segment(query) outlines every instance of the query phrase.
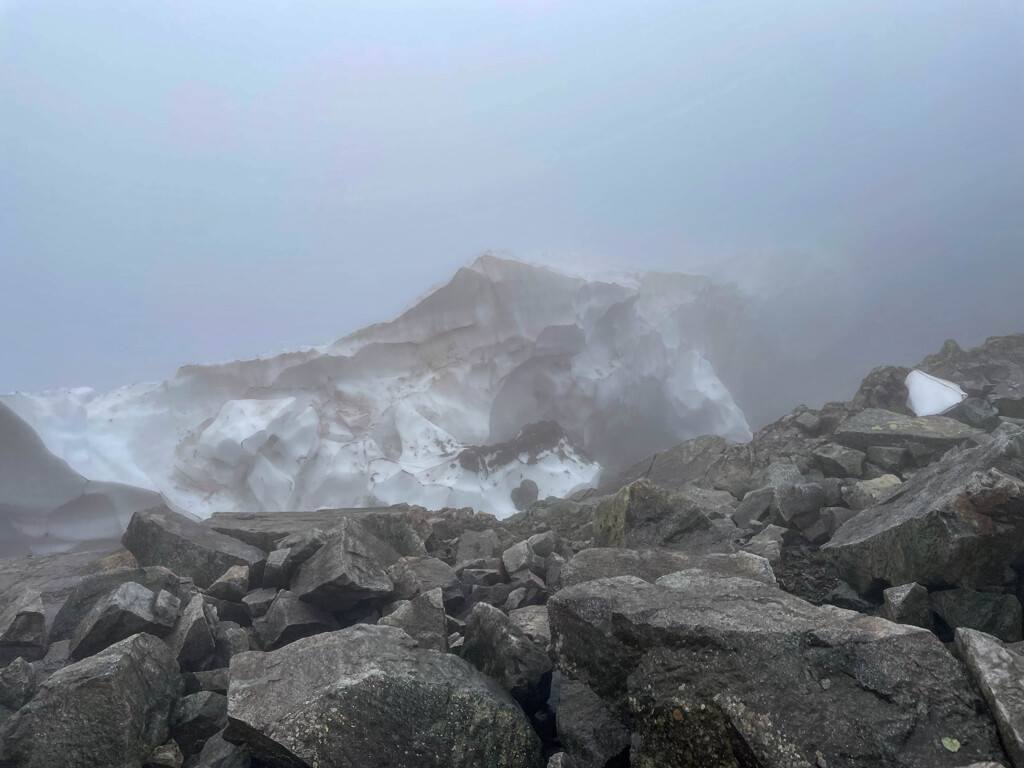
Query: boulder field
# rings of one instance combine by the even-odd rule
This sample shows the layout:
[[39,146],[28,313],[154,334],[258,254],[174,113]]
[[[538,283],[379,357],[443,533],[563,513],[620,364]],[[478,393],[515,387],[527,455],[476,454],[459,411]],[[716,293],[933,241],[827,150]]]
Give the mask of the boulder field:
[[967,352],[950,342],[917,369],[956,383],[968,397],[942,415],[916,416],[906,407],[905,368],[873,370],[849,402],[797,409],[740,445],[704,436],[613,473],[594,488],[565,499],[526,499],[524,511],[503,520],[470,508],[430,510],[414,505],[214,516],[202,523],[161,505],[135,512],[117,554],[76,553],[0,561],[0,768],[676,768],[1024,768],[1024,389],[1023,335],[999,338]]

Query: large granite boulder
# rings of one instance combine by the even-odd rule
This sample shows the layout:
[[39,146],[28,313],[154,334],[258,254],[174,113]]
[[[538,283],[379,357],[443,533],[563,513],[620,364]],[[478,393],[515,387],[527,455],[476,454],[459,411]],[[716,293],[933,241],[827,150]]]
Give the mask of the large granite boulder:
[[728,444],[724,438],[716,435],[703,435],[646,458],[640,462],[608,478],[602,477],[597,492],[602,495],[613,494],[622,488],[640,479],[647,479],[656,486],[670,490],[677,490],[691,483],[703,483],[711,466],[726,449]]
[[953,453],[917,473],[901,486],[899,493],[885,503],[866,509],[845,523],[822,549],[842,578],[863,593],[874,589],[916,582],[924,586],[958,586],[970,588],[1003,584],[1004,571],[1024,549],[1024,437],[1001,436],[982,446]]
[[366,599],[382,598],[392,592],[394,586],[385,569],[397,562],[402,555],[368,529],[359,520],[347,519],[333,531],[330,539],[306,562],[299,568],[292,580],[291,591],[297,598],[317,605],[329,611],[341,611],[349,609]]
[[206,589],[231,567],[237,565],[248,566],[254,581],[258,582],[267,556],[263,550],[244,543],[235,538],[216,532],[191,519],[173,512],[165,507],[154,507],[134,514],[122,539],[124,545],[142,566],[165,566],[179,575],[191,577],[198,586]]
[[766,558],[744,552],[729,554],[691,554],[663,549],[628,549],[596,547],[580,551],[561,568],[560,583],[565,587],[597,579],[619,576],[633,576],[652,582],[665,575],[684,570],[699,569],[723,575],[752,579],[770,584],[776,584],[775,576]]
[[95,655],[57,671],[42,684],[37,694],[0,729],[0,765],[4,768],[54,768],[58,766],[102,766],[106,768],[138,768],[167,737],[170,709],[179,694],[181,682],[176,662],[165,644],[150,634],[138,634],[115,644]]
[[713,503],[721,500],[705,498],[716,493],[689,487],[679,492],[669,492],[655,486],[648,480],[642,479],[624,488],[615,495],[598,505],[594,518],[594,544],[598,547],[658,547],[698,553],[735,551],[730,528],[731,507]]
[[494,683],[455,655],[417,648],[415,641],[400,629],[384,626],[356,625],[347,629],[303,639],[270,653],[244,653],[232,659],[226,740],[245,745],[268,765],[283,768],[309,768],[332,765],[371,768],[471,768],[500,765],[509,768],[541,768],[540,742],[519,707]]
[[[548,602],[556,656],[561,670],[591,687],[617,712],[631,720],[634,737],[630,764],[639,768],[731,765],[785,768],[804,766],[958,768],[972,761],[1003,759],[993,724],[961,668],[932,633],[828,606],[817,607],[765,583],[692,571],[664,576],[655,585],[630,576],[598,580],[563,589]],[[962,746],[956,755],[942,747],[942,738],[957,738]]]
[[984,633],[969,629],[956,629],[955,638],[957,650],[972,676],[982,691],[995,720],[1007,752],[1015,768],[1024,768],[1024,658],[1005,649],[997,639]]
[[132,582],[126,582],[98,602],[83,619],[72,637],[69,649],[69,658],[80,660],[134,634],[145,632],[158,636],[167,635],[173,630],[178,620],[180,605],[178,598],[165,591],[156,594],[142,585]]

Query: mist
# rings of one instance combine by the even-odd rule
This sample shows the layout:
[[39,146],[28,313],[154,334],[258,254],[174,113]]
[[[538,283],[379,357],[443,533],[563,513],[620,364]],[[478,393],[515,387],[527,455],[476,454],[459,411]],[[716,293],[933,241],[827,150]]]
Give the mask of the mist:
[[394,315],[481,252],[493,250],[536,263],[584,262],[623,270],[700,272],[744,290],[770,347],[761,398],[747,409],[752,425],[763,423],[795,406],[847,397],[875,364],[914,362],[953,337],[965,347],[1024,326],[1024,7],[1015,2],[574,3],[557,2],[273,4],[79,3],[0,2],[0,324],[0,392],[83,386],[102,388],[169,377],[180,365],[234,359],[327,341]]

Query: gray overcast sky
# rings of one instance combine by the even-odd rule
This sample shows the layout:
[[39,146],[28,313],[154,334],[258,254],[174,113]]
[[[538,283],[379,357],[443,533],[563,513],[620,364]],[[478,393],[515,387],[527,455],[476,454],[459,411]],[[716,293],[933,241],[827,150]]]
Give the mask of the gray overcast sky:
[[703,269],[756,291],[775,328],[806,354],[845,360],[823,391],[879,363],[912,361],[953,335],[966,343],[1024,328],[1024,8],[1019,0],[628,2],[501,0],[462,2],[183,2],[0,0],[0,392],[80,385],[102,387],[169,377],[180,364],[223,360],[329,340],[371,322],[388,319],[482,250],[499,249],[536,259],[541,252],[574,253],[640,269]]

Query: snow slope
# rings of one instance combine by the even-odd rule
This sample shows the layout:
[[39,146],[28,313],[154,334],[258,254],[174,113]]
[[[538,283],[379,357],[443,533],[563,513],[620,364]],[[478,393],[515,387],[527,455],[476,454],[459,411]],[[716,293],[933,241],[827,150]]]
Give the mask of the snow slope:
[[[724,294],[706,279],[681,275],[640,275],[619,283],[592,281],[486,255],[391,322],[371,326],[324,347],[302,349],[253,360],[184,368],[167,382],[133,385],[101,394],[87,389],[11,395],[0,399],[36,431],[47,449],[83,478],[158,492],[174,508],[204,517],[214,512],[320,508],[403,502],[432,506],[472,506],[503,517],[515,511],[510,492],[528,479],[536,483],[540,497],[565,494],[594,483],[602,465],[621,465],[699,434],[715,433],[740,442],[750,438],[747,422],[715,371],[728,341],[717,325]],[[496,447],[488,461],[466,461],[466,455],[482,455],[476,447],[514,441],[526,424],[554,420],[565,430],[545,431],[548,441],[517,455]]]

